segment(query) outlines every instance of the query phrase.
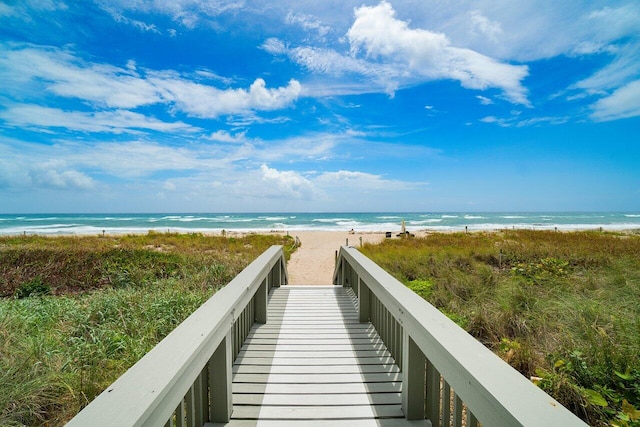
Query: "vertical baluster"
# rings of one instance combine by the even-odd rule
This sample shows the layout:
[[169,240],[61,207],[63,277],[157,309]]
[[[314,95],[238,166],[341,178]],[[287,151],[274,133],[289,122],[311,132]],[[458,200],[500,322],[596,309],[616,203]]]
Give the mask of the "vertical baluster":
[[256,322],[262,324],[267,323],[268,307],[268,294],[269,290],[267,286],[266,278],[261,284],[258,289],[255,296],[255,304],[254,308],[255,312],[255,318]]
[[451,392],[450,385],[443,379],[442,396],[441,401],[442,407],[441,411],[442,415],[442,427],[449,427],[451,419]]
[[456,393],[454,391],[454,399],[453,406],[454,404],[453,413],[453,427],[462,427],[463,404],[462,401]]
[[359,322],[368,322],[371,318],[369,309],[370,305],[370,291],[365,282],[360,278],[358,278],[358,286],[357,286],[359,290],[358,295],[358,302]]
[[203,411],[202,402],[202,378],[201,374],[196,377],[193,387],[194,391],[193,396],[194,406],[194,410],[195,426],[203,426],[204,422],[202,415]]
[[468,407],[467,408],[467,427],[477,427],[478,423],[478,420]]
[[210,391],[209,414],[209,420],[212,422],[224,423],[229,421],[233,409],[232,394],[232,367],[234,356],[232,356],[232,335],[230,331],[215,351],[208,363],[208,387]]
[[425,392],[427,391],[425,387],[425,366],[426,360],[424,355],[420,349],[406,331],[403,333],[403,357],[402,388],[402,408],[407,420],[425,420]]
[[175,413],[176,419],[175,426],[178,427],[185,427],[185,404],[184,399],[182,399],[176,408]]
[[187,427],[196,427],[195,418],[195,408],[194,393],[194,389],[193,384],[188,391],[185,398],[186,402],[186,415]]
[[427,369],[426,412],[427,419],[431,420],[433,427],[437,426],[440,419],[439,413],[440,403],[440,375],[433,364],[427,359]]
[[210,421],[209,416],[209,392],[208,369],[208,364],[204,366],[204,367],[200,375],[202,379],[201,382],[201,390],[202,388],[201,396],[202,418],[204,422]]
[[401,370],[402,368],[402,359],[403,361],[402,352],[402,348],[403,330],[399,322],[397,320],[396,322],[397,339],[396,346],[396,356],[395,360]]

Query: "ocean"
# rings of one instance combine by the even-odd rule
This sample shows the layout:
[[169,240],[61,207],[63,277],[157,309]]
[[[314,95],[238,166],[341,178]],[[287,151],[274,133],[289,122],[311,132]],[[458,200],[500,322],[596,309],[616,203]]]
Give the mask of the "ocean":
[[548,230],[575,230],[590,229],[621,230],[640,229],[640,213],[592,212],[482,213],[446,212],[432,213],[284,213],[164,214],[30,214],[18,215],[0,214],[0,235],[34,234],[45,235],[72,235],[145,233],[149,231],[186,233],[193,232],[219,232],[223,230],[245,232],[298,231],[339,231],[374,232],[399,231],[404,220],[408,231],[428,230],[432,231],[493,230],[509,228]]

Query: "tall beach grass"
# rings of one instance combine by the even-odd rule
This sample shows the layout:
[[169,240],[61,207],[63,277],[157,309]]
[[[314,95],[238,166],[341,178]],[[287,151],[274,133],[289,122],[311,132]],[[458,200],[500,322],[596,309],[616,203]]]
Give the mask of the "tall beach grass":
[[226,284],[250,262],[272,244],[282,244],[291,250],[291,239],[278,236],[251,235],[241,238],[214,237],[197,234],[183,235],[150,233],[149,235],[93,237],[7,237],[0,240],[0,312],[0,426],[61,426],[139,359],[222,286]]
[[484,344],[591,425],[640,426],[640,282],[640,235],[588,232],[505,231],[493,233],[469,233],[435,234],[422,238],[386,240],[382,245],[366,245],[362,251],[414,291],[437,307]]

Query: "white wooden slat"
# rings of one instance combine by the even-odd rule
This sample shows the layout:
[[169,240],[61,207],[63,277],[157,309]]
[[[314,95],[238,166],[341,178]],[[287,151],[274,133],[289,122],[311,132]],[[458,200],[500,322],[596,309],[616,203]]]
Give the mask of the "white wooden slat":
[[397,405],[401,403],[401,397],[400,393],[392,392],[387,393],[373,393],[321,394],[234,394],[234,401],[236,405],[267,405],[290,406],[294,405],[315,406],[325,406],[329,405],[340,406],[363,405],[375,404],[379,405],[386,404],[395,404]]
[[380,345],[384,343],[379,339],[373,339],[368,337],[362,338],[322,338],[314,337],[298,338],[281,337],[277,338],[252,338],[245,341],[245,345],[272,345],[276,344],[280,346],[285,345],[350,345],[363,344]]
[[265,365],[250,365],[245,364],[234,366],[234,374],[348,374],[371,373],[394,373],[399,372],[399,368],[394,365],[383,365],[379,364],[371,365],[287,365],[277,365],[273,366]]
[[361,383],[395,381],[401,381],[402,377],[401,373],[370,373],[348,374],[252,374],[243,374],[239,373],[234,375],[234,383],[244,382],[243,383],[251,382],[268,383],[272,384],[279,383],[284,383],[293,384],[300,383],[305,384],[328,383],[336,384],[341,383]]
[[258,417],[265,419],[304,419],[308,420],[321,419],[341,419],[376,418],[403,417],[401,406],[399,405],[373,405],[351,406],[346,408],[341,406],[244,406],[240,405],[234,408],[233,418],[252,419],[258,419]]
[[[296,351],[280,350],[276,352],[275,350],[257,350],[254,348],[247,348],[239,354],[239,358],[248,357],[275,357],[276,355],[279,357],[293,358],[316,357],[320,354],[316,351]],[[327,358],[350,357],[357,357],[361,358],[370,357],[389,357],[390,353],[385,349],[381,349],[377,350],[355,350],[333,351],[331,353],[323,352],[322,355]]]
[[289,384],[291,383],[279,384],[251,383],[234,383],[233,387],[234,393],[256,393],[281,394],[294,394],[317,393],[333,394],[360,393],[364,392],[373,393],[400,392],[401,388],[401,382],[385,382],[383,383],[369,383],[365,386],[361,383],[318,384],[308,385],[310,384]]
[[[390,357],[339,357],[331,358],[305,357],[291,358],[279,357],[242,357],[237,359],[237,364],[242,366],[246,365],[285,366],[305,366],[334,365],[369,365],[373,364],[380,365],[394,365],[394,360]],[[317,355],[313,352],[312,356]]]

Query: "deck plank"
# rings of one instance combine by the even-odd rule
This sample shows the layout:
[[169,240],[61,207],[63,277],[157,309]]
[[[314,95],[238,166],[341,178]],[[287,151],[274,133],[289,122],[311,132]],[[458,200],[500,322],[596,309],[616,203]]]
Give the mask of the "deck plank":
[[267,324],[253,326],[234,364],[233,373],[233,414],[230,423],[214,426],[298,426],[302,425],[335,426],[426,426],[424,422],[405,421],[401,408],[401,393],[402,375],[378,334],[370,324],[359,322],[355,297],[352,290],[339,287],[326,287],[287,286],[274,289],[269,296]]

